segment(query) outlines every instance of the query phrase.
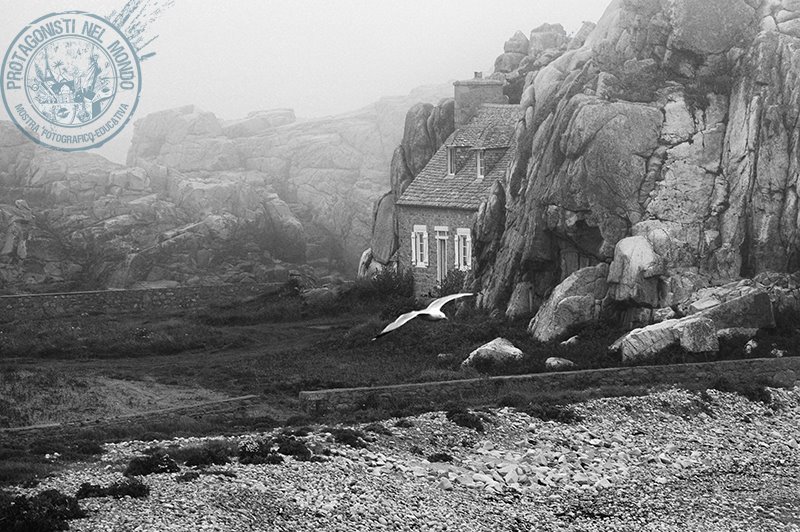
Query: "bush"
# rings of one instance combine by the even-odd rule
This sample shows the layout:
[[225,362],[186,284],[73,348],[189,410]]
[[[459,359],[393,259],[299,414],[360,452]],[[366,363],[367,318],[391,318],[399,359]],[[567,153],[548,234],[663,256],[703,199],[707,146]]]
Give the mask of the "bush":
[[381,423],[376,422],[365,426],[363,430],[377,434],[388,436],[392,436],[393,434],[391,430],[390,430]]
[[52,465],[31,460],[21,456],[10,459],[4,459],[0,460],[0,485],[12,485],[16,484],[29,485],[35,485],[39,479],[45,477],[51,473],[54,468]]
[[365,448],[368,446],[364,440],[366,435],[362,432],[357,430],[346,428],[328,428],[327,431],[331,433],[337,443],[340,443],[355,448]]
[[200,473],[197,471],[187,471],[176,477],[176,481],[183,483],[190,482],[200,477]]
[[211,440],[199,446],[190,446],[171,451],[170,456],[178,462],[183,462],[186,466],[191,467],[226,464],[230,461],[230,457],[234,454],[234,450],[230,444],[224,440]]
[[714,381],[710,387],[719,391],[739,394],[746,398],[752,402],[760,402],[766,405],[770,405],[773,401],[772,393],[764,384],[756,382],[752,383],[734,383],[724,377],[720,377]]
[[55,490],[48,490],[29,498],[22,496],[14,498],[4,492],[0,491],[0,527],[5,532],[48,532],[56,530],[65,530],[69,528],[67,521],[73,519],[85,517],[86,513],[80,508],[77,498],[65,495]]
[[467,428],[471,428],[479,432],[484,432],[484,424],[479,416],[462,409],[456,409],[450,410],[446,413],[446,418],[457,425]]
[[351,292],[357,299],[366,300],[383,300],[391,296],[396,296],[400,298],[409,298],[414,296],[414,279],[412,270],[405,270],[389,268],[385,268],[375,274],[370,278],[361,278],[357,280]]
[[152,474],[169,473],[179,472],[180,468],[175,461],[162,451],[157,451],[152,454],[147,456],[137,457],[130,461],[124,473],[124,476],[140,476]]
[[273,449],[273,443],[271,439],[257,438],[250,437],[239,443],[238,451],[239,462],[243,464],[265,464],[278,465],[284,462],[283,457],[276,453]]
[[436,290],[436,297],[442,297],[453,294],[462,293],[466,276],[465,271],[454,269],[449,271]]
[[559,405],[555,405],[544,403],[532,403],[522,410],[532,417],[535,417],[544,421],[554,421],[565,424],[577,423],[582,421],[583,417],[574,411],[573,407]]
[[87,483],[82,483],[76,495],[76,499],[88,498],[111,497],[119,499],[123,498],[127,496],[134,498],[144,498],[148,496],[150,491],[149,487],[138,479],[134,478],[127,478],[114,483],[107,487],[103,487],[98,485]]
[[277,452],[283,455],[291,456],[300,461],[307,461],[311,459],[312,453],[306,444],[294,437],[281,435],[276,438],[275,439],[272,446],[277,446]]

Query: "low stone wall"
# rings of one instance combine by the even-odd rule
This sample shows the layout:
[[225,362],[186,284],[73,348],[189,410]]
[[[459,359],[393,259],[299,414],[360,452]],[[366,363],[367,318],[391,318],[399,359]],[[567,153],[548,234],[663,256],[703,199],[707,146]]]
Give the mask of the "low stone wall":
[[103,314],[144,313],[151,311],[167,312],[197,309],[212,304],[224,304],[278,289],[280,284],[239,284],[225,285],[151,289],[94,291],[4,296],[0,296],[0,323],[19,319],[38,319],[55,317]]
[[790,387],[796,383],[800,374],[800,356],[776,359],[756,359],[658,366],[613,368],[608,369],[498,377],[378,387],[307,391],[300,392],[300,398],[307,411],[315,413],[352,410],[362,408],[394,408],[412,406],[439,407],[452,401],[473,406],[495,404],[502,397],[516,393],[532,395],[543,393],[617,386],[647,386],[661,384],[677,384],[692,388],[706,388],[722,377],[731,383],[756,383],[778,387]]

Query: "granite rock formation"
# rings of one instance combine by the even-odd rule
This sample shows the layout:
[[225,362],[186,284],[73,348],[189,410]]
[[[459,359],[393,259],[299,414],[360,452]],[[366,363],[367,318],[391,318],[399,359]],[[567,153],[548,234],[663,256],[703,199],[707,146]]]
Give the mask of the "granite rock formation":
[[384,194],[375,204],[373,211],[372,231],[369,248],[362,255],[358,270],[360,277],[381,269],[396,262],[396,253],[399,247],[399,239],[395,206],[396,202],[413,180],[424,168],[439,148],[454,131],[454,119],[455,107],[453,98],[444,98],[436,105],[419,103],[411,107],[406,115],[403,137],[393,154],[390,170],[390,191]]
[[[628,316],[676,311],[676,316],[698,290],[767,272],[795,272],[800,266],[800,227],[797,189],[800,100],[800,4],[789,0],[614,0],[594,30],[580,32],[583,42],[565,43],[558,27],[548,26],[530,37],[530,52],[552,46],[552,55],[541,68],[525,74],[521,100],[526,113],[517,130],[517,154],[508,179],[496,185],[479,216],[473,291],[481,291],[480,306],[504,312],[518,285],[530,286],[535,308],[543,305],[553,288],[578,270],[600,263],[610,263],[606,307]],[[511,85],[520,78],[500,73]]]
[[[371,207],[385,186],[392,149],[402,138],[405,112],[414,101],[436,100],[449,91],[449,86],[422,87],[405,97],[386,98],[359,111],[318,120],[297,121],[292,110],[257,111],[239,120],[224,121],[191,105],[142,117],[136,124],[127,164],[115,164],[98,155],[86,152],[66,154],[41,148],[23,138],[10,123],[0,121],[0,231],[4,247],[0,256],[0,289],[12,292],[36,290],[285,281],[293,270],[308,276],[346,275],[354,270],[361,250],[369,244],[372,224]],[[24,198],[25,209],[14,204]]]

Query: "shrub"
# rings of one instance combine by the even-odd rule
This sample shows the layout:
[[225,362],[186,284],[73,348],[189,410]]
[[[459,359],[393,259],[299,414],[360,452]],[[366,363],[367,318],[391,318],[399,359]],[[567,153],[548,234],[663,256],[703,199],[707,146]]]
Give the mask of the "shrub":
[[710,387],[719,391],[739,394],[753,402],[760,402],[770,406],[773,400],[771,392],[763,383],[734,383],[724,377],[720,377],[713,382]]
[[465,271],[454,269],[449,271],[436,290],[436,297],[442,297],[453,294],[462,293],[466,276]]
[[187,471],[176,477],[175,481],[183,483],[190,482],[200,477],[200,473],[197,471]]
[[306,437],[310,435],[313,431],[312,427],[304,426],[299,427],[288,427],[283,430],[282,433],[287,436]]
[[180,468],[175,461],[162,451],[157,451],[150,455],[137,457],[130,461],[124,473],[124,476],[140,476],[152,474],[169,473],[179,472]]
[[530,404],[530,398],[520,393],[512,393],[503,396],[498,399],[498,406],[502,408],[503,407],[522,408]]
[[77,498],[65,495],[55,490],[48,490],[31,497],[20,496],[13,498],[0,490],[0,523],[3,532],[45,532],[68,529],[68,520],[85,517],[86,513],[80,508]]
[[546,403],[532,403],[522,410],[532,417],[535,417],[544,421],[553,421],[565,424],[577,423],[582,421],[583,417],[575,411],[572,407],[559,405],[554,405]]
[[393,434],[391,430],[390,430],[381,423],[376,422],[365,426],[363,430],[377,434],[388,436],[392,436]]
[[382,300],[393,295],[402,298],[413,297],[414,291],[414,280],[412,271],[390,268],[385,268],[370,277],[357,279],[351,293],[358,299],[363,300]]
[[16,484],[31,485],[35,485],[39,479],[45,477],[52,472],[54,467],[52,465],[31,460],[24,457],[16,457],[13,459],[4,459],[0,460],[0,485],[11,485]]
[[175,460],[179,462],[183,462],[186,466],[191,467],[226,464],[230,461],[230,457],[234,454],[234,450],[230,444],[224,440],[211,440],[199,446],[193,446],[185,447],[172,451],[170,456]]
[[108,497],[113,497],[119,499],[123,498],[127,496],[134,498],[146,498],[149,494],[150,488],[140,480],[135,478],[127,478],[114,483],[107,487],[87,483],[83,483],[80,487],[76,495],[77,499],[87,498]]
[[283,463],[284,459],[273,450],[273,444],[272,440],[263,438],[254,438],[250,437],[239,443],[238,449],[239,461],[243,464],[265,464],[278,465]]
[[277,452],[283,455],[291,456],[300,461],[307,461],[311,459],[312,453],[306,444],[294,437],[281,435],[276,438],[273,443],[273,446],[277,446]]
[[457,425],[467,428],[471,428],[479,432],[484,432],[484,424],[479,416],[462,409],[456,409],[450,410],[446,413],[446,418]]
[[331,433],[337,443],[340,443],[355,448],[365,448],[368,446],[364,440],[366,435],[362,432],[357,430],[346,428],[328,428],[327,431]]

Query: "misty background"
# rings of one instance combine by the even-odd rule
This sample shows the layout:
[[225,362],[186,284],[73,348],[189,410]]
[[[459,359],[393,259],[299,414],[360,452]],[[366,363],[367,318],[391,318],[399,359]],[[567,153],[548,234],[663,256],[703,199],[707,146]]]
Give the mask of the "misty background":
[[[471,77],[473,70],[492,71],[494,60],[502,51],[502,45],[517,29],[526,34],[543,23],[561,23],[569,34],[578,30],[584,20],[598,21],[607,3],[587,0],[505,0],[491,4],[476,0],[368,0],[240,1],[221,3],[216,0],[178,0],[149,27],[148,34],[159,36],[145,51],[158,53],[144,62],[142,96],[134,120],[164,109],[193,103],[226,119],[244,117],[249,111],[285,107],[294,109],[299,119],[314,118],[356,110],[385,96],[405,95],[417,86]],[[124,5],[124,0],[57,0],[22,2],[1,0],[3,16],[0,20],[0,47],[4,53],[14,36],[27,24],[46,13],[80,9],[105,16]],[[96,152],[116,162],[124,162],[134,128],[130,126]],[[0,109],[0,119],[9,120],[5,109]]]

